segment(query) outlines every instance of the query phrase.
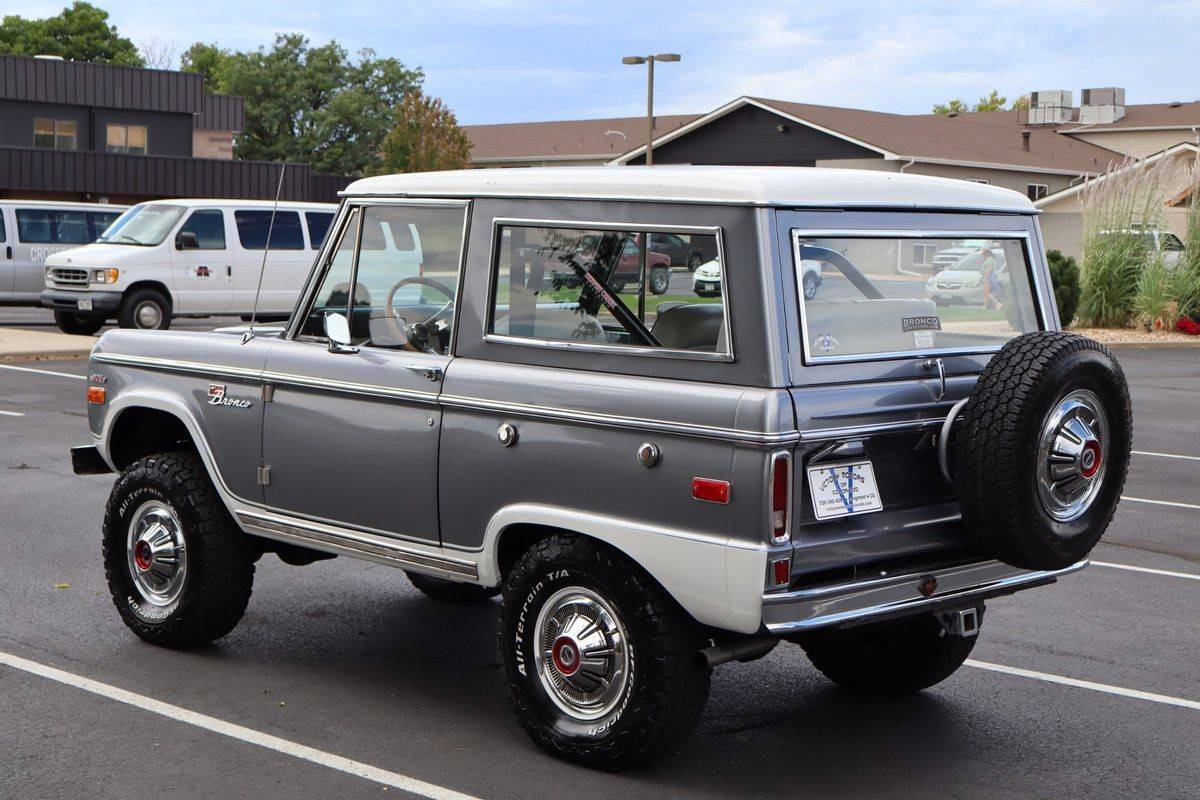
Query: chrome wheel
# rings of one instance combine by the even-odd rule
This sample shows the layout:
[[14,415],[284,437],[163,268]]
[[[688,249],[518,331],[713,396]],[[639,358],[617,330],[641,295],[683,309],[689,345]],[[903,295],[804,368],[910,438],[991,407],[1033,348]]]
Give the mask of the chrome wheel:
[[138,327],[144,329],[158,329],[161,325],[163,317],[162,310],[158,304],[151,300],[147,300],[138,304],[134,312],[134,318]]
[[1048,415],[1043,425],[1039,441],[1038,464],[1038,489],[1041,502],[1048,515],[1060,522],[1070,522],[1084,515],[1101,488],[1105,472],[1109,434],[1107,417],[1098,396],[1089,390],[1076,390],[1063,397]]
[[581,587],[568,587],[558,591],[547,600],[537,618],[535,660],[541,684],[553,702],[568,715],[579,720],[596,720],[610,713],[621,701],[630,680],[631,650],[624,627],[616,613],[608,603],[592,590]]
[[146,602],[156,606],[168,606],[178,598],[186,578],[187,556],[181,525],[174,511],[164,502],[153,500],[142,504],[134,513],[129,526],[127,538],[127,563],[137,591]]

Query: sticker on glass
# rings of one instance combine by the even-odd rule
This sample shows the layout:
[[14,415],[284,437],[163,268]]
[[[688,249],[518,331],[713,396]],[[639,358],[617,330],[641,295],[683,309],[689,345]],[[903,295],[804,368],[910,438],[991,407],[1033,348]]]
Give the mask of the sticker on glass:
[[934,332],[930,330],[919,330],[913,332],[914,347],[918,349],[923,348],[930,348],[934,346]]
[[908,317],[902,318],[902,330],[906,333],[917,331],[941,331],[940,317],[933,315],[925,315],[927,316]]
[[827,332],[817,337],[815,343],[818,349],[824,352],[828,352],[832,351],[838,347],[840,343],[838,339]]

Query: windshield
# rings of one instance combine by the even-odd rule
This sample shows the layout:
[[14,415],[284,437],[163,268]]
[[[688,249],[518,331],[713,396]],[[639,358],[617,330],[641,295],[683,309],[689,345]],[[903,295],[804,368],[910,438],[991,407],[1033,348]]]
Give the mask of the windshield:
[[[953,352],[977,352],[995,349],[1019,334],[1039,329],[1024,238],[1016,236],[991,240],[916,237],[900,238],[868,234],[830,238],[810,238],[797,231],[793,233],[795,263],[804,266],[797,282],[804,287],[800,297],[806,359],[812,362]],[[814,281],[810,262],[821,264],[820,276]]]
[[155,246],[161,243],[170,232],[186,210],[183,206],[150,203],[137,205],[129,209],[108,227],[97,241],[118,244],[128,244],[140,246]]

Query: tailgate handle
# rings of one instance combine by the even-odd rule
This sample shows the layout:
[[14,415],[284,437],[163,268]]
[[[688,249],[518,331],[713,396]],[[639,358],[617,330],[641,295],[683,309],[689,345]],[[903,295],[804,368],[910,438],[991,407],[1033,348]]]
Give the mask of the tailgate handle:
[[948,449],[952,425],[969,401],[969,397],[957,402],[951,409],[941,427],[940,434],[937,441],[938,461],[940,469],[947,482],[954,484],[954,478],[950,470]]
[[946,389],[946,377],[943,359],[939,358],[927,359],[921,365],[927,369],[937,369],[940,387],[936,400],[939,401],[944,397]]

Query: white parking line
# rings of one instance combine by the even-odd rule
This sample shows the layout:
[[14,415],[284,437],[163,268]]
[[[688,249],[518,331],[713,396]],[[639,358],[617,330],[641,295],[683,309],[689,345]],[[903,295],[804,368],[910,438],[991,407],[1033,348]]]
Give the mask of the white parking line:
[[1125,501],[1183,508],[1196,510],[1200,510],[1200,504],[1195,504],[1173,501],[1158,500],[1134,497],[1130,496],[1121,496],[1121,500]]
[[1200,461],[1200,456],[1192,456],[1177,454],[1166,453],[1150,451],[1144,451],[1132,450],[1131,453],[1137,455],[1150,456],[1173,459],[1196,461]]
[[0,664],[57,682],[221,735],[303,760],[433,800],[478,800],[473,797],[453,790],[310,747],[137,694],[100,682],[0,651]]
[[1200,702],[1191,700],[1083,680],[992,663],[968,659],[965,664],[974,668],[1047,682],[1136,699],[1143,700],[1200,711]]
[[0,410],[0,415],[6,416],[19,417],[23,417],[24,413],[20,412],[16,412]]
[[1151,574],[1169,577],[1175,577],[1200,581],[1200,574],[1195,574],[1144,567],[1097,561],[1090,561],[1091,565],[1095,566]]
[[86,376],[76,374],[24,367],[6,364],[0,364],[0,369],[4,369],[55,376],[80,380],[86,380]]

